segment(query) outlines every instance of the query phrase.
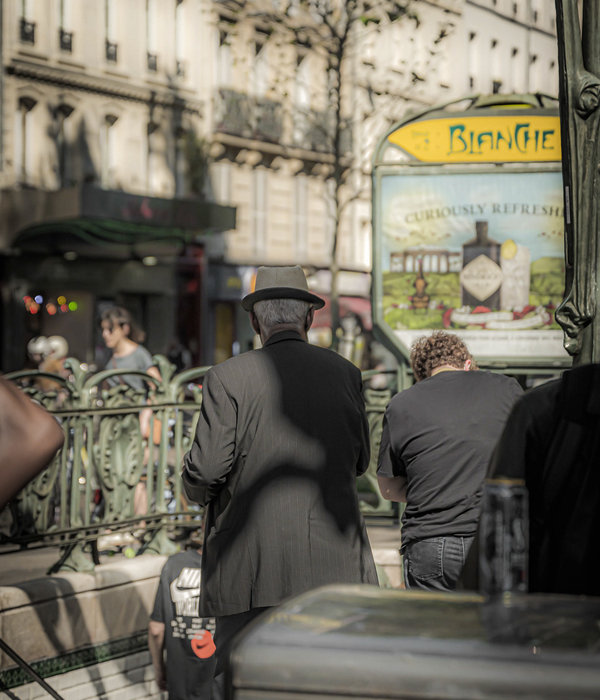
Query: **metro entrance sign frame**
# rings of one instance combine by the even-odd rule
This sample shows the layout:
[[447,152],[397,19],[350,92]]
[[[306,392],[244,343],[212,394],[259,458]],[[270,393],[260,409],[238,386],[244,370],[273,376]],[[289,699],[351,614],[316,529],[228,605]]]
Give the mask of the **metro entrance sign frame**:
[[547,371],[569,366],[572,361],[563,346],[563,333],[553,314],[564,295],[564,209],[562,183],[560,128],[557,100],[541,95],[470,97],[425,111],[398,123],[381,138],[375,151],[372,176],[373,200],[373,263],[372,308],[375,334],[402,359],[408,360],[413,339],[441,327],[463,337],[480,366]]

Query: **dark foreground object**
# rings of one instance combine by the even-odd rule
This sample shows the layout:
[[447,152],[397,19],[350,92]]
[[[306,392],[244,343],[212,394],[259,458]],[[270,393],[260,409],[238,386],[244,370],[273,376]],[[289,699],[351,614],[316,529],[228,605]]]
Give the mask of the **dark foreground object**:
[[295,598],[255,621],[238,639],[231,657],[227,684],[230,700],[331,700],[426,698],[465,700],[472,698],[538,699],[561,698],[598,699],[600,691],[600,598],[509,594],[492,602],[477,595],[398,591],[360,586],[327,586]]

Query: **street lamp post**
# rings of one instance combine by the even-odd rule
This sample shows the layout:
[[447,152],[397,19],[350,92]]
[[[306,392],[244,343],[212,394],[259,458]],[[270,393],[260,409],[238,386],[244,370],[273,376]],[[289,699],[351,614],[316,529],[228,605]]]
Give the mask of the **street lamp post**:
[[[574,365],[600,361],[600,320],[597,313],[600,297],[597,279],[600,261],[600,8],[600,0],[556,0],[558,52],[559,56],[559,87],[565,212],[565,296],[556,313],[556,319],[563,329],[565,347],[574,359]],[[578,7],[581,3],[581,21]]]

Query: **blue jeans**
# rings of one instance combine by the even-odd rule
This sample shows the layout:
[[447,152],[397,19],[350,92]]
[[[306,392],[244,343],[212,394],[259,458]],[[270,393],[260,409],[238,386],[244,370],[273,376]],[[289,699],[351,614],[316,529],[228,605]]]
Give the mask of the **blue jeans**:
[[425,539],[413,542],[406,546],[403,552],[403,560],[404,580],[407,589],[416,589],[442,591],[454,590],[463,568],[466,558],[474,537],[463,537],[450,536]]

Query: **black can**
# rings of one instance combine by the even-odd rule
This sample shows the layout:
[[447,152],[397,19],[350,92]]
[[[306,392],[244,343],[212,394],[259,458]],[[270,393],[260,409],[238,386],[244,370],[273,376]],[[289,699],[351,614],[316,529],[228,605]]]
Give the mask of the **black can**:
[[529,532],[528,493],[523,479],[488,479],[484,485],[480,531],[479,556],[480,591],[488,596],[510,592],[528,592],[528,536]]

